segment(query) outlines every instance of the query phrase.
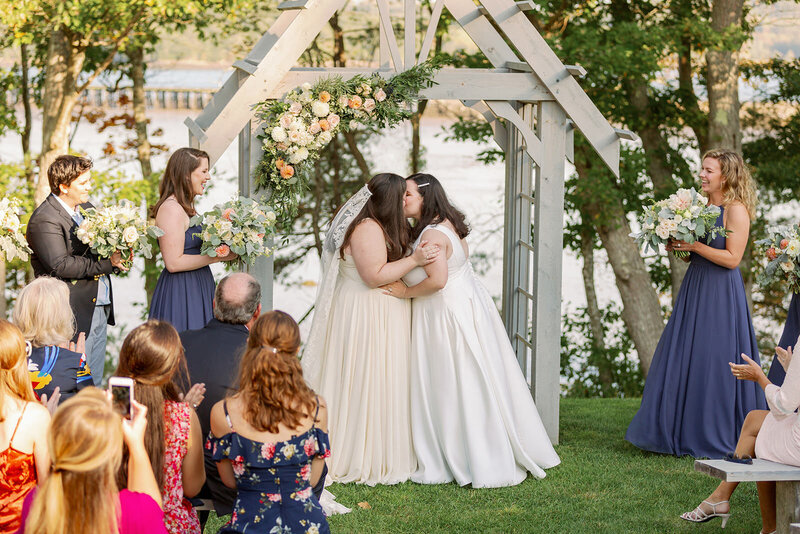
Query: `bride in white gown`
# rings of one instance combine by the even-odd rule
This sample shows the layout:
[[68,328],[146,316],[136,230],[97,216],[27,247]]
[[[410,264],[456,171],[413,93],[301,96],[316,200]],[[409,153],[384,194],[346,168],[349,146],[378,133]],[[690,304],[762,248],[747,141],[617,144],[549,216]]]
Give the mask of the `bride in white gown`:
[[312,388],[327,399],[332,455],[329,465],[329,475],[337,482],[359,482],[369,484],[392,484],[406,481],[417,466],[411,440],[409,386],[410,362],[410,303],[386,296],[378,287],[398,279],[415,267],[433,261],[439,252],[437,247],[420,247],[410,256],[406,256],[410,242],[403,206],[406,183],[401,176],[386,173],[377,175],[339,210],[326,235],[323,258],[323,278],[318,291],[313,324],[301,361],[305,378]]
[[415,268],[399,282],[385,286],[386,293],[399,298],[412,298],[411,424],[418,469],[411,477],[414,482],[434,484],[456,480],[458,484],[476,487],[499,487],[519,484],[531,473],[539,479],[545,476],[544,470],[561,463],[547,435],[492,299],[472,270],[465,238],[469,231],[464,215],[450,204],[440,183],[430,174],[415,174],[407,179],[406,216],[418,220],[415,246],[423,239],[447,252],[424,268]]

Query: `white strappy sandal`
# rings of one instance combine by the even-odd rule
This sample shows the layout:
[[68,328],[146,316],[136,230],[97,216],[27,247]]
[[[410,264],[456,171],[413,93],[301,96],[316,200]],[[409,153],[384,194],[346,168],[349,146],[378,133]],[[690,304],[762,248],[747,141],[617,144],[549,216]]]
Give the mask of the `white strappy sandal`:
[[692,511],[684,513],[680,517],[685,520],[697,523],[706,522],[717,517],[721,518],[722,521],[721,528],[725,528],[727,522],[730,517],[731,513],[716,513],[716,506],[730,502],[728,500],[715,503],[703,500],[701,504],[707,504],[711,509],[711,514],[707,513],[699,506]]

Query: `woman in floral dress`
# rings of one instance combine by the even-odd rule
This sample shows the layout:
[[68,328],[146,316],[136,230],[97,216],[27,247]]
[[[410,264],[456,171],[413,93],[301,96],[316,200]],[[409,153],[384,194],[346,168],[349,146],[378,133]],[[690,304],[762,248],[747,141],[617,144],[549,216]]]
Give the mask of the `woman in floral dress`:
[[330,451],[327,429],[327,411],[325,402],[306,385],[297,355],[300,344],[300,333],[296,322],[288,315],[278,310],[261,315],[253,327],[266,340],[263,345],[248,348],[241,361],[239,382],[242,386],[237,394],[214,405],[211,414],[211,433],[206,445],[216,461],[223,483],[239,490],[231,519],[219,533],[325,534],[330,531],[323,511],[311,488],[318,482]]

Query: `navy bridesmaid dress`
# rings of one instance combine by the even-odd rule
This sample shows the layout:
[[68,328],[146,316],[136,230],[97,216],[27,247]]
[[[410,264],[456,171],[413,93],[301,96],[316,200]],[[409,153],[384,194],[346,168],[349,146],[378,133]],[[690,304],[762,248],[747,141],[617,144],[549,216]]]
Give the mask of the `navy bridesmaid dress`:
[[[214,298],[215,284],[209,265],[195,270],[171,273],[165,268],[159,277],[151,302],[149,318],[169,321],[178,332],[203,328],[213,317],[212,303]],[[201,225],[196,225],[186,229],[184,245],[184,254],[199,255],[202,243],[199,235],[202,231]]]
[[[793,348],[800,334],[800,295],[793,292],[785,325],[778,345],[786,350],[789,346]],[[785,370],[778,360],[774,355],[771,365],[768,378],[774,385],[781,386],[785,377]]]
[[[691,262],[680,288],[673,311],[657,346],[644,389],[641,406],[627,430],[625,439],[644,450],[681,456],[719,458],[734,450],[744,419],[750,410],[768,408],[762,389],[753,381],[739,381],[732,375],[728,363],[744,363],[740,355],[744,353],[759,362],[757,343],[746,300],[742,275],[738,268],[730,269],[718,265],[692,252]],[[721,235],[706,243],[715,249],[725,249],[727,239]],[[722,210],[715,225],[722,226],[723,216]]]

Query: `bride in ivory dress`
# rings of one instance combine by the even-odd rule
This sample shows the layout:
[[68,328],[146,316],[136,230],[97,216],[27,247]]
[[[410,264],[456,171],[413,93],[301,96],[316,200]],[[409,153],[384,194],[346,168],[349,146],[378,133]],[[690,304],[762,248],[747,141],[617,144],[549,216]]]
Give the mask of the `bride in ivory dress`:
[[411,304],[385,295],[378,287],[398,279],[416,267],[435,260],[439,250],[434,246],[420,246],[411,256],[409,230],[403,211],[406,182],[401,176],[387,173],[377,175],[344,205],[331,223],[323,247],[323,277],[318,291],[313,324],[302,359],[303,374],[310,386],[327,400],[332,456],[329,465],[330,476],[337,482],[359,482],[371,485],[400,483],[407,480],[417,465],[411,442],[411,427],[409,413],[409,396]]
[[561,463],[548,438],[493,301],[472,270],[465,238],[469,232],[464,215],[451,205],[439,181],[429,174],[415,174],[407,179],[406,216],[417,220],[412,236],[416,238],[415,247],[422,240],[438,245],[444,253],[424,268],[416,268],[403,278],[406,283],[396,282],[383,287],[386,293],[400,299],[412,299],[411,421],[414,447],[419,467],[411,478],[416,483],[437,484],[456,480],[458,484],[476,487],[498,487],[520,484],[531,472],[537,479],[545,476],[544,470]]

